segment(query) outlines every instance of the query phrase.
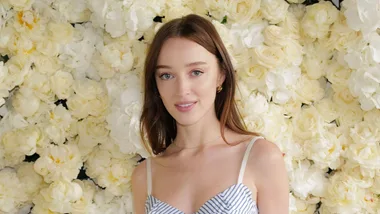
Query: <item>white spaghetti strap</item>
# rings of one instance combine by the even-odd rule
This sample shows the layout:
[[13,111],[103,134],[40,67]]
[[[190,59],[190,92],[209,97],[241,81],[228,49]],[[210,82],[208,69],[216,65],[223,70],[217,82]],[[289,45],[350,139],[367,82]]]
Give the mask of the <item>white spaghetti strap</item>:
[[151,167],[151,162],[150,158],[148,158],[146,159],[147,163],[146,161],[147,177],[147,194],[150,195],[152,190],[152,182]]
[[261,136],[256,136],[252,138],[252,139],[249,143],[247,147],[242,161],[240,170],[238,179],[238,183],[242,183],[244,175],[245,170],[247,163],[250,152],[251,149],[253,145],[256,141],[258,139],[263,139],[263,137]]

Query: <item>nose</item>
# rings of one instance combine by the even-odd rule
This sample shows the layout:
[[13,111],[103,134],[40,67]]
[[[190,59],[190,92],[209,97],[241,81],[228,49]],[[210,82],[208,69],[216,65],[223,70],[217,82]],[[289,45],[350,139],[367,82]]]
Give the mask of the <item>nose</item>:
[[176,90],[176,94],[180,96],[186,95],[190,93],[191,89],[191,84],[190,80],[183,75],[182,75],[178,77],[176,82],[176,86],[174,90]]

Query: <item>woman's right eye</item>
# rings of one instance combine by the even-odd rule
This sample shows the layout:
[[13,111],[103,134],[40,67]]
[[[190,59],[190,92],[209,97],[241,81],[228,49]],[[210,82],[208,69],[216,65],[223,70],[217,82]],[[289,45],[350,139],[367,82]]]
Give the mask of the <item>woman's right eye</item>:
[[173,77],[169,74],[165,73],[160,75],[160,79],[167,80]]

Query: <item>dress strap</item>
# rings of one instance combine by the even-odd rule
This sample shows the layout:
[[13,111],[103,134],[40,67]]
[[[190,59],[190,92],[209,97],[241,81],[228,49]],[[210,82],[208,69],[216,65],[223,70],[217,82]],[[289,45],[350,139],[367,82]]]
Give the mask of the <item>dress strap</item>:
[[252,138],[252,139],[249,143],[247,147],[242,161],[240,170],[238,179],[238,183],[242,183],[244,175],[245,170],[247,163],[250,152],[253,145],[256,141],[258,139],[263,139],[263,137],[261,136],[256,136]]
[[151,167],[151,159],[149,158],[146,159],[147,163],[146,161],[147,177],[147,194],[150,195],[152,190],[152,182]]

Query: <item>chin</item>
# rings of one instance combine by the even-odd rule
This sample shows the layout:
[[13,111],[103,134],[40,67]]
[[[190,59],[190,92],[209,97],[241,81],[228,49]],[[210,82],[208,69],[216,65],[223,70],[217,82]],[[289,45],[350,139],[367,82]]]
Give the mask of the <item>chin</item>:
[[188,115],[186,116],[178,116],[173,119],[175,119],[177,124],[183,126],[190,126],[196,124],[200,119],[201,118],[192,115]]

